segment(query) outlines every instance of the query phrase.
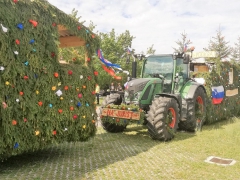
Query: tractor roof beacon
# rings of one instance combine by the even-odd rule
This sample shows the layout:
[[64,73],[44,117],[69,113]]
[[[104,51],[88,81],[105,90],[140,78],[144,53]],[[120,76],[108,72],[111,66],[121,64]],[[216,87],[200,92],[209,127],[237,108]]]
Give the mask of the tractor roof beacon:
[[[195,131],[196,129],[201,127],[205,120],[206,116],[206,91],[203,85],[196,82],[190,77],[190,55],[183,53],[177,53],[173,54],[151,55],[145,58],[142,68],[141,78],[132,78],[127,84],[123,101],[122,96],[116,93],[108,95],[101,106],[103,107],[109,104],[119,105],[123,102],[127,104],[134,104],[143,109],[146,114],[146,116],[144,124],[147,125],[150,136],[154,139],[165,141],[169,140],[173,138],[177,129],[179,128],[188,131]],[[103,127],[110,132],[122,132],[127,126],[106,122],[102,122]]]

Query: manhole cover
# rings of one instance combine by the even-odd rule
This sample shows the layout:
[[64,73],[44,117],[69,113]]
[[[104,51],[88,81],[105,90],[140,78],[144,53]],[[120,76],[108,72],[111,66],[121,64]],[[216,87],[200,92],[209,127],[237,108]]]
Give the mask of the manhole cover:
[[219,157],[212,156],[208,157],[205,161],[206,162],[214,164],[223,165],[223,166],[232,165],[236,163],[236,161],[232,159],[227,159],[221,158]]

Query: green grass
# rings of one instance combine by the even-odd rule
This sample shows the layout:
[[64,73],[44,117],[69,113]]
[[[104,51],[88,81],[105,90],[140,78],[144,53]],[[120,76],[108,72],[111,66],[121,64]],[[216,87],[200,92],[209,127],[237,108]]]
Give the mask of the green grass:
[[[217,180],[226,179],[237,180],[240,176],[240,166],[239,162],[240,158],[240,119],[235,118],[225,121],[216,123],[212,125],[204,126],[202,131],[195,133],[177,132],[176,136],[172,141],[166,142],[153,141],[148,135],[147,129],[143,126],[132,125],[128,127],[124,133],[120,133],[114,134],[105,132],[102,128],[99,128],[96,136],[87,142],[67,143],[52,146],[42,151],[13,157],[5,161],[0,163],[0,179],[19,180],[32,179],[36,180],[49,179],[68,179],[72,180],[97,179],[127,179],[134,179],[138,180],[153,179],[190,179],[194,180],[198,179]],[[237,160],[236,164],[229,166],[222,166],[203,162],[209,156],[215,156]]]

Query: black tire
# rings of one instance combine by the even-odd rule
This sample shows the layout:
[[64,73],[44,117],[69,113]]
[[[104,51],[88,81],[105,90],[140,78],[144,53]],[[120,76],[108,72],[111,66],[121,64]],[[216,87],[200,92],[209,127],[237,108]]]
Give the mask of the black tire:
[[187,119],[184,121],[180,121],[179,124],[179,129],[182,130],[193,132],[197,130],[201,130],[202,126],[206,119],[206,94],[203,88],[202,87],[198,87],[196,91],[192,100],[190,102],[189,100],[188,106]]
[[160,97],[153,100],[149,110],[146,116],[147,116],[147,121],[148,121],[147,125],[150,136],[154,139],[162,141],[167,141],[172,139],[177,131],[180,114],[179,116],[179,106],[177,102],[174,98],[164,97]]
[[[107,95],[107,96],[104,100],[100,108],[99,107],[99,112],[100,116],[102,112],[102,108],[105,107],[110,104],[119,105],[121,105],[122,101],[122,99],[120,95],[120,94],[115,93],[113,94]],[[109,132],[114,133],[123,132],[127,125],[120,125],[112,123],[106,122],[102,122],[102,125],[105,130]]]

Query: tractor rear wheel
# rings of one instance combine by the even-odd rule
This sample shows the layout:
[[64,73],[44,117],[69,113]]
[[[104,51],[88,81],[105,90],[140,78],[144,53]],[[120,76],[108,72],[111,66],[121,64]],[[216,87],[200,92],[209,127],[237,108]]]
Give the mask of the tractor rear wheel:
[[202,126],[206,119],[206,94],[203,88],[202,87],[198,87],[196,91],[192,100],[192,101],[189,102],[188,106],[187,119],[184,121],[180,121],[179,125],[179,129],[188,131],[193,132],[197,130],[200,130]]
[[[100,108],[99,109],[99,114],[100,116],[102,112],[102,108],[105,107],[110,104],[119,105],[122,103],[122,99],[120,95],[121,94],[113,93],[115,94],[111,94],[106,97],[103,102]],[[102,125],[103,127],[106,131],[114,133],[123,132],[127,125],[119,125],[114,123],[106,122],[102,122]]]
[[154,139],[164,141],[166,141],[171,140],[174,136],[178,127],[179,115],[179,106],[177,102],[174,98],[164,97],[160,97],[153,100],[149,110],[147,114],[147,118],[148,124],[147,122],[148,131],[153,140]]

